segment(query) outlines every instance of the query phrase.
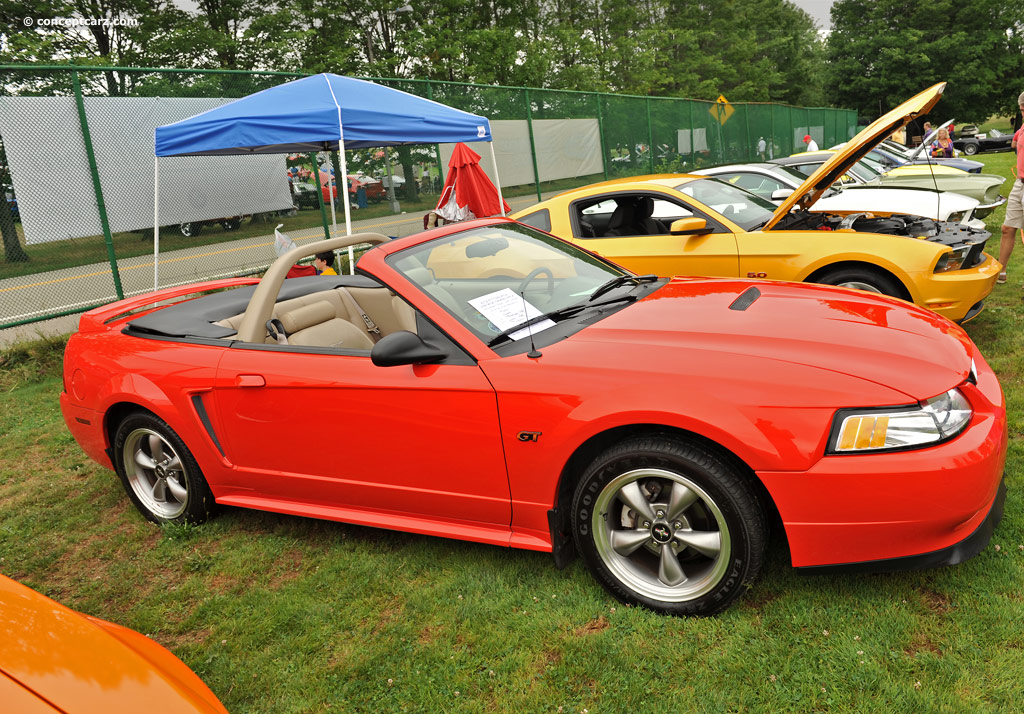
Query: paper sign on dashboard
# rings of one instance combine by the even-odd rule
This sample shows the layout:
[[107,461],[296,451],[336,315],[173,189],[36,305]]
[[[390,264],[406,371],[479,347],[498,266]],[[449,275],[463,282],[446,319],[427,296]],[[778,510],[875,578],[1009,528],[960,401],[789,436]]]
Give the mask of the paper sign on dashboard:
[[[501,331],[510,329],[528,320],[542,315],[541,311],[509,288],[484,295],[467,302],[471,305]],[[536,324],[510,334],[511,339],[518,340],[528,336],[531,332],[536,333],[555,325],[552,320],[544,320]]]

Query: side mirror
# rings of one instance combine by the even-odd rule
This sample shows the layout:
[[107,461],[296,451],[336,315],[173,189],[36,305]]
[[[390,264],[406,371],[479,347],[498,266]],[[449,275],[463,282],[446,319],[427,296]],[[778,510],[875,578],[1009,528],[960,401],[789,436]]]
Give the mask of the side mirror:
[[780,201],[786,199],[794,193],[794,189],[778,189],[773,191],[770,198],[773,201]]
[[376,366],[384,367],[405,365],[426,364],[440,361],[448,355],[444,352],[427,344],[417,335],[408,331],[397,331],[383,338],[375,344],[370,353],[372,363]]
[[691,217],[674,220],[669,228],[672,235],[699,235],[708,233],[707,222],[704,218]]

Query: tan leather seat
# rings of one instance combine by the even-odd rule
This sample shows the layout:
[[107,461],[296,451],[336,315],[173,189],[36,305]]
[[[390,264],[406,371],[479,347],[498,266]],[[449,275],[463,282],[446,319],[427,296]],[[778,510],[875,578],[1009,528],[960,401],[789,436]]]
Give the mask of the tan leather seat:
[[361,350],[371,350],[374,342],[364,331],[348,321],[338,318],[336,308],[327,301],[320,301],[290,311],[281,315],[280,319],[288,338],[289,345],[328,347]]

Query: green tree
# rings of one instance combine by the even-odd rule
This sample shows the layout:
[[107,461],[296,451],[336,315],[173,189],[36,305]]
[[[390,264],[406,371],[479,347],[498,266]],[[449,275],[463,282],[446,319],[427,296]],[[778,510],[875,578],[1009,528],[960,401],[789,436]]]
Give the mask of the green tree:
[[1004,0],[838,0],[832,7],[832,31],[827,44],[829,97],[836,105],[854,108],[864,117],[879,115],[930,85],[944,81],[949,83],[937,110],[944,119],[953,117],[961,121],[983,121],[993,114],[1006,111],[1015,102],[1024,68],[1022,49],[1022,11],[1019,3],[1009,3]]

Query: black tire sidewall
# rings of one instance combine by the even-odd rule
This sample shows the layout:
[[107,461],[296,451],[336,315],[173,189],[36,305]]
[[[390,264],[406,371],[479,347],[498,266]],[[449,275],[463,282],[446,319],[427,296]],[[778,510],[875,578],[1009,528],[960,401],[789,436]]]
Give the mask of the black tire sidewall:
[[831,271],[822,275],[814,281],[821,284],[837,286],[843,283],[855,281],[870,284],[879,289],[882,295],[904,299],[902,294],[893,278],[870,271],[853,267],[855,268],[844,268]]
[[[215,509],[215,504],[212,494],[199,466],[191,452],[180,437],[166,422],[152,414],[145,412],[137,412],[123,419],[115,431],[113,442],[113,453],[115,469],[129,498],[142,515],[152,522],[160,524],[168,522],[198,524],[208,519]],[[171,445],[183,464],[188,498],[185,509],[182,514],[172,519],[167,519],[152,512],[138,497],[129,481],[123,453],[126,440],[131,433],[140,428],[147,428],[156,432]]]
[[[572,501],[571,524],[577,548],[592,574],[605,589],[620,601],[641,606],[657,612],[676,615],[712,615],[725,609],[746,589],[759,572],[764,555],[766,532],[765,518],[757,496],[743,478],[714,454],[696,445],[668,437],[652,437],[630,440],[608,450],[594,461],[581,478]],[[653,599],[635,591],[616,577],[597,552],[592,533],[592,508],[602,490],[618,475],[639,468],[656,468],[680,474],[701,487],[718,506],[726,522],[731,541],[730,561],[725,575],[709,592],[685,602],[666,602]]]

